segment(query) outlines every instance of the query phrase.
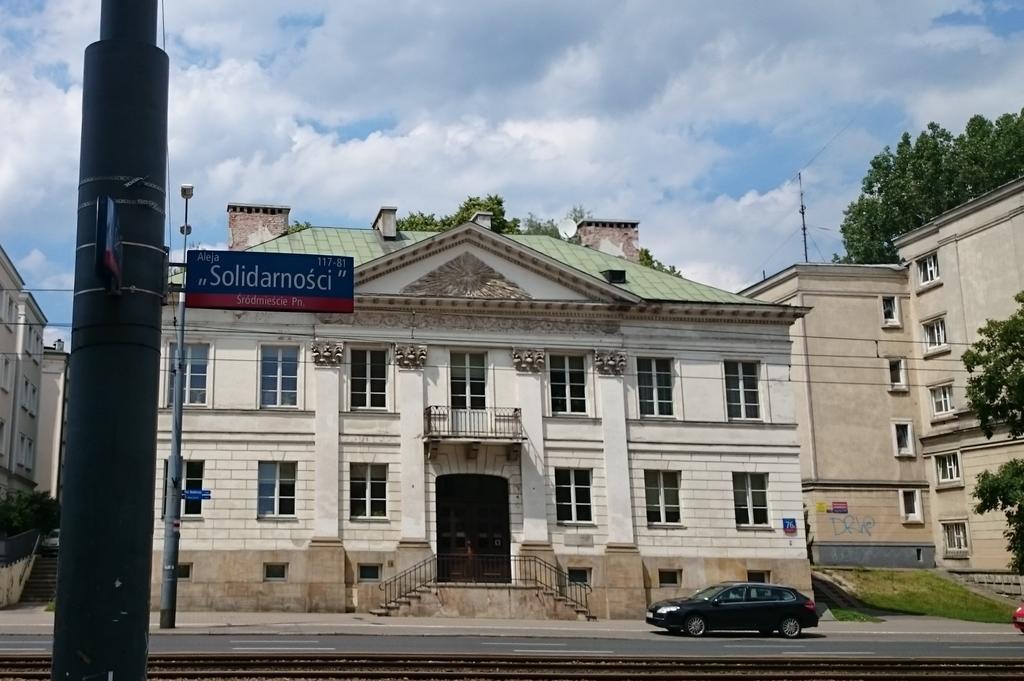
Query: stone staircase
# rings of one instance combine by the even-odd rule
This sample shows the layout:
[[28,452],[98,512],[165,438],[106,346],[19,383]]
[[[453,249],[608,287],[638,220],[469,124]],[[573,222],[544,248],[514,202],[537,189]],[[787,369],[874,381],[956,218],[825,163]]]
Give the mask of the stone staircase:
[[20,603],[47,603],[55,599],[57,580],[57,556],[36,555],[29,578],[23,590]]
[[569,581],[566,573],[559,568],[536,557],[513,557],[514,569],[500,581],[476,582],[438,581],[437,576],[437,557],[431,557],[381,584],[383,600],[379,607],[369,611],[376,616],[428,616],[519,619],[596,620],[588,605],[590,586]]

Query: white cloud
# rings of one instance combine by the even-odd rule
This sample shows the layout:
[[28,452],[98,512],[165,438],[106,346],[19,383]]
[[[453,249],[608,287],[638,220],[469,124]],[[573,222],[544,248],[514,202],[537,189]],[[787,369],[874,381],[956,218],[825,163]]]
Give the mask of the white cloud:
[[[973,0],[831,3],[797,0],[765,4],[582,1],[462,3],[299,0],[287,3],[182,0],[167,5],[167,40],[171,61],[169,128],[171,188],[184,180],[197,185],[190,216],[197,241],[219,243],[225,237],[225,204],[231,201],[291,204],[293,219],[365,227],[379,205],[395,202],[402,211],[450,212],[466,194],[502,193],[512,214],[558,217],[580,202],[596,215],[640,219],[643,244],[693,278],[731,289],[799,257],[797,195],[791,175],[853,116],[850,128],[804,173],[809,225],[823,259],[840,248],[835,230],[870,157],[902,131],[935,120],[955,130],[974,112],[993,116],[1022,106],[1014,84],[1024,79],[1024,36],[998,34],[981,24],[956,26],[934,20],[953,11],[982,20],[987,9]],[[73,253],[83,50],[98,37],[99,9],[94,0],[46,0],[37,13],[0,5],[0,120],[6,132],[0,163],[0,235],[10,252],[27,253],[21,265],[36,283],[69,284]],[[173,201],[169,220],[174,228],[181,220],[181,204]],[[70,320],[69,308],[51,317]]]

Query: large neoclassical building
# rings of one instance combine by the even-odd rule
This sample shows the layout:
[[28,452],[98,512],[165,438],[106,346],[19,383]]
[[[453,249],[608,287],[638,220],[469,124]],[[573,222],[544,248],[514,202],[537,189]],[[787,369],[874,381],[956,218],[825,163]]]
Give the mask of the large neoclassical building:
[[[790,325],[807,310],[753,300],[638,265],[637,222],[590,220],[579,223],[575,242],[539,235],[503,235],[492,231],[487,213],[444,233],[398,232],[393,208],[382,208],[370,229],[319,228],[290,231],[288,207],[232,204],[227,207],[231,249],[348,256],[355,258],[355,313],[337,314],[188,310],[184,432],[185,488],[211,490],[211,500],[183,501],[179,604],[182,609],[374,610],[472,615],[558,616],[559,602],[583,616],[638,617],[650,601],[720,580],[768,580],[810,589],[790,368]],[[165,461],[170,444],[170,373],[164,371],[158,456]],[[165,367],[170,368],[174,306],[166,307]],[[157,506],[155,553],[160,551],[161,511]],[[158,594],[161,562],[155,555],[153,589]]]

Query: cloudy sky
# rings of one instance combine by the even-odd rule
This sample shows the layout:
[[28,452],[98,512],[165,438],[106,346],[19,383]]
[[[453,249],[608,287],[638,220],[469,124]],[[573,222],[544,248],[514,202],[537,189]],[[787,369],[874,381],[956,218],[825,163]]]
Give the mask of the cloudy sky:
[[[655,0],[388,1],[326,0],[167,0],[161,36],[171,60],[169,128],[170,188],[189,181],[197,187],[190,214],[197,243],[223,244],[228,201],[292,205],[292,219],[330,226],[368,226],[380,205],[447,214],[468,194],[501,193],[511,214],[559,218],[574,204],[584,204],[595,216],[639,219],[641,243],[694,279],[735,290],[801,258],[796,171],[803,170],[812,260],[826,260],[843,249],[837,230],[845,205],[856,196],[868,159],[906,130],[917,131],[932,119],[957,132],[973,112],[992,116],[1024,108],[1024,3],[1013,0],[781,0],[770,2]],[[0,0],[0,241],[33,289],[69,289],[72,283],[83,49],[99,35],[99,0]],[[70,321],[70,293],[38,291],[37,296],[57,332]],[[182,207],[175,201],[170,216],[176,236]]]

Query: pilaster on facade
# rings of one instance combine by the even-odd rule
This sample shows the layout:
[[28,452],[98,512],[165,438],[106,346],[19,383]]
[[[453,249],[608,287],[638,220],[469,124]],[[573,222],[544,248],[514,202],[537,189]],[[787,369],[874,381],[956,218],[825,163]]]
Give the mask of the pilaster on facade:
[[339,491],[339,475],[344,453],[339,446],[340,420],[340,390],[341,372],[344,361],[344,343],[335,341],[320,341],[311,344],[311,353],[315,367],[315,425],[314,448],[315,456],[314,507],[315,511],[313,541],[318,543],[340,542],[341,534]]
[[396,345],[394,356],[398,369],[396,392],[400,418],[401,488],[401,541],[418,546],[427,541],[426,518],[427,506],[425,476],[426,472],[423,442],[425,402],[423,370],[427,362],[428,350],[426,345]]
[[545,355],[542,349],[512,349],[513,363],[516,368],[516,384],[521,411],[522,426],[524,439],[520,461],[522,480],[523,530],[523,544],[548,545],[550,540],[547,515],[546,464],[546,453],[544,439],[544,392],[542,373],[545,363]]
[[601,411],[602,438],[604,445],[604,455],[607,484],[608,544],[635,546],[635,535],[630,484],[630,466],[627,435],[625,392],[622,376],[625,360],[623,353],[606,353],[622,357],[606,357],[603,365],[607,370],[599,372],[597,379]]

